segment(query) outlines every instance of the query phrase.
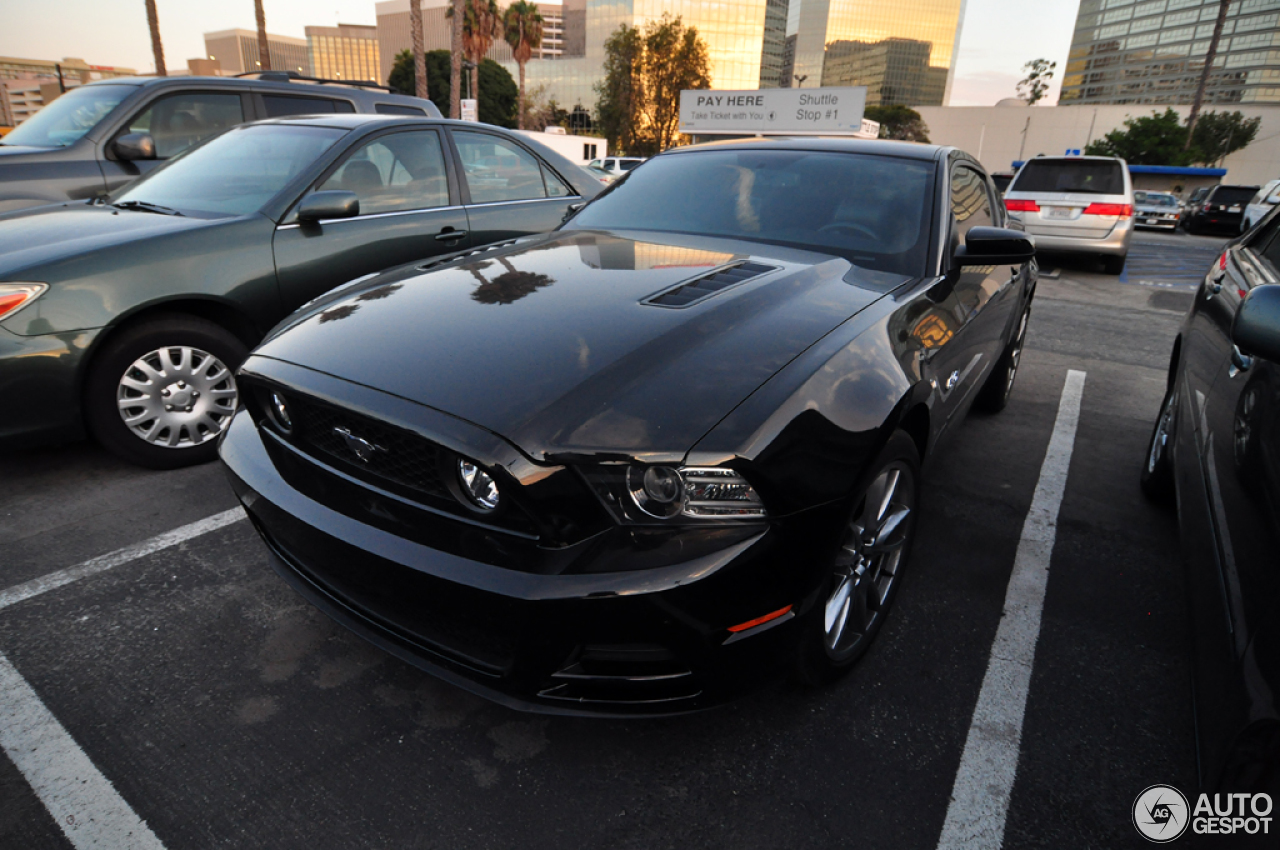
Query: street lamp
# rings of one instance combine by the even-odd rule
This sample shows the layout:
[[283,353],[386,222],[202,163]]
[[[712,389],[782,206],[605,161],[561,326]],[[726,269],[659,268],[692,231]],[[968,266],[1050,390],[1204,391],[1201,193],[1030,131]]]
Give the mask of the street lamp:
[[477,67],[476,63],[464,59],[461,64],[467,95],[467,99],[471,99],[475,96],[470,90],[470,81],[471,77],[469,71]]
[[793,75],[798,84],[797,87],[802,87],[804,82],[808,79],[808,75]]

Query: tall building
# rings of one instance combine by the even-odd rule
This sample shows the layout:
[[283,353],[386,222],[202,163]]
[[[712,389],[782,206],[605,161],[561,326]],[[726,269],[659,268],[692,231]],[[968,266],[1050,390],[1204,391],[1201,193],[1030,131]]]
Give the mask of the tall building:
[[962,0],[792,0],[789,4],[782,86],[868,86],[868,105],[943,105],[952,72],[956,36],[960,20]]
[[340,24],[335,27],[306,26],[305,30],[311,71],[313,76],[328,79],[381,82],[382,78],[379,68],[379,49],[376,26]]
[[[1059,104],[1187,104],[1193,100],[1220,5],[1218,0],[1081,0]],[[1280,35],[1280,0],[1236,0],[1231,4],[1206,89],[1205,104],[1280,103]]]
[[[232,74],[255,72],[260,70],[258,41],[256,32],[242,29],[233,29],[204,34],[205,49],[209,58],[217,60],[225,73]],[[308,76],[315,76],[311,73],[307,40],[272,34],[268,33],[268,51],[272,70],[293,72]]]

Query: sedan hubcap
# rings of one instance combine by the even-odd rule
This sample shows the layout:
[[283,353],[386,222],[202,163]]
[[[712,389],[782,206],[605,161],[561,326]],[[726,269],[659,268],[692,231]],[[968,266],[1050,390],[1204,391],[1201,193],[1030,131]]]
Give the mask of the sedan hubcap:
[[1026,330],[1029,318],[1029,310],[1025,310],[1021,317],[1020,323],[1010,354],[1010,360],[1006,380],[1006,395],[1010,392],[1014,383],[1024,342]]
[[896,463],[884,468],[868,489],[862,504],[847,527],[844,541],[835,563],[833,589],[824,607],[825,644],[829,652],[836,656],[848,653],[875,627],[883,611],[896,579],[909,533],[914,505],[914,481],[905,464]]
[[1176,403],[1176,396],[1170,392],[1153,435],[1147,465],[1147,471],[1149,475],[1155,472],[1162,460],[1170,434]]
[[232,372],[215,356],[199,349],[187,347],[166,347],[149,352],[136,360],[123,374],[117,386],[117,406],[123,422],[136,436],[154,445],[170,448],[191,448],[215,439],[228,424],[237,407],[238,393]]

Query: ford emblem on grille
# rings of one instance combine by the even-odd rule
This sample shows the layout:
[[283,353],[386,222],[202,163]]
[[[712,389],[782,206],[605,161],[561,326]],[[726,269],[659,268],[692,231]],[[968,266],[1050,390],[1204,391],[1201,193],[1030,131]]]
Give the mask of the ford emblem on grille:
[[334,427],[333,431],[343,437],[347,446],[361,462],[368,463],[375,453],[385,451],[383,448],[355,435],[345,427]]

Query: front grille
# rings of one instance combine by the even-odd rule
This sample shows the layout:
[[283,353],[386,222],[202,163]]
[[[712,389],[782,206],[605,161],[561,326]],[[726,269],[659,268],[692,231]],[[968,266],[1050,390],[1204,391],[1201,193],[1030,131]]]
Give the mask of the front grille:
[[392,490],[402,490],[454,502],[442,476],[445,449],[425,438],[372,418],[291,393],[287,398],[295,424],[295,442],[309,452],[358,478],[380,485],[390,484]]

